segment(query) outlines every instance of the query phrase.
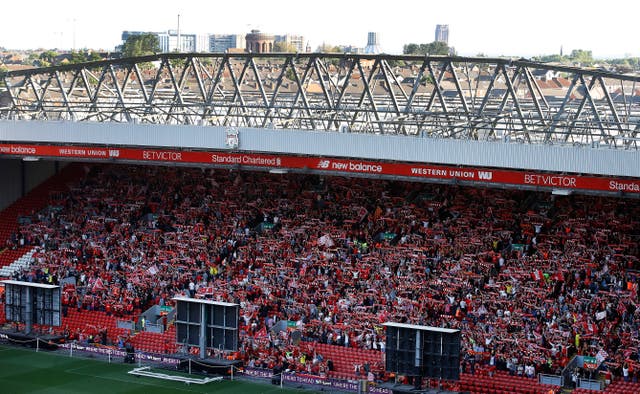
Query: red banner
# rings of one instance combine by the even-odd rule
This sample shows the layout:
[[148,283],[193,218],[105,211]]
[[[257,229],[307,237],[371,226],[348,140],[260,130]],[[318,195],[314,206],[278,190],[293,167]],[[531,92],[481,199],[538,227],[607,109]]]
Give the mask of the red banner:
[[0,155],[28,157],[53,157],[91,159],[115,161],[121,160],[142,162],[211,164],[215,165],[257,167],[279,169],[304,169],[345,173],[358,173],[370,175],[386,175],[425,179],[457,180],[499,184],[520,185],[561,189],[635,193],[640,193],[640,179],[570,175],[526,171],[506,170],[404,163],[395,163],[320,157],[304,157],[291,155],[173,150],[129,148],[114,148],[71,146],[12,144],[0,144]]

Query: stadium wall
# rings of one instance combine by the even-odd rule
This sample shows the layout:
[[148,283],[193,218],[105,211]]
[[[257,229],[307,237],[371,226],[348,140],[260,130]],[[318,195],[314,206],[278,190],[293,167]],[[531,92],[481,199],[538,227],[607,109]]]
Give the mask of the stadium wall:
[[57,162],[44,160],[36,161],[25,161],[18,159],[0,159],[0,189],[0,210],[4,209],[33,189],[47,179],[56,173]]
[[[308,131],[238,128],[238,146],[236,150],[252,152],[266,152],[408,162],[518,169],[584,174],[619,176],[640,178],[640,151],[633,149],[628,150],[586,146],[529,144],[514,142],[492,142],[434,138]],[[200,149],[229,150],[227,138],[228,128],[174,125],[156,125],[124,123],[31,121],[2,120],[0,124],[0,141],[66,144],[96,144],[104,146],[170,147]]]

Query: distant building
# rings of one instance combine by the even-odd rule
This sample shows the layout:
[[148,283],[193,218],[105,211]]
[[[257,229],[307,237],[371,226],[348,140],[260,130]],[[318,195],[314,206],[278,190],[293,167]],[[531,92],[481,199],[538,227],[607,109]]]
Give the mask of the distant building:
[[234,34],[213,34],[209,36],[209,52],[228,52],[232,50],[240,48],[244,51],[246,47],[246,41],[244,35]]
[[179,33],[175,30],[170,30],[165,33],[159,33],[158,35],[160,46],[162,52],[209,52],[209,41],[207,35],[189,34]]
[[449,35],[449,27],[450,26],[446,25],[437,24],[436,26],[435,35],[435,40],[433,41],[439,42],[443,42],[448,45]]
[[559,73],[553,70],[536,69],[531,71],[532,76],[536,79],[539,80],[545,81],[549,81],[560,76]]
[[273,47],[275,40],[275,36],[265,33],[263,33],[258,30],[253,30],[245,36],[246,44],[246,48],[247,52],[258,53],[269,53],[273,52]]
[[338,47],[343,51],[341,52],[352,54],[361,54],[365,53],[365,49],[361,47],[351,46],[353,45],[342,45]]
[[177,30],[170,30],[166,32],[153,32],[131,31],[123,31],[122,36],[123,44],[131,36],[146,34],[152,34],[159,38],[158,39],[161,52],[208,52],[209,48],[208,35],[188,34],[180,34],[179,36]]
[[16,53],[4,52],[6,53],[2,53],[2,58],[0,61],[0,63],[4,63],[5,66],[12,64],[22,65],[27,60],[28,56],[22,53]]
[[274,41],[275,42],[283,42],[287,44],[287,45],[291,45],[295,47],[297,52],[306,52],[306,47],[304,37],[302,36],[286,34],[287,35],[276,35]]
[[[172,52],[235,52],[244,51],[256,53],[268,53],[273,52],[273,47],[275,42],[284,42],[295,47],[297,52],[309,52],[310,50],[303,36],[293,35],[289,34],[276,36],[269,34],[263,33],[258,30],[253,30],[248,34],[244,35],[236,34],[190,34],[180,33],[179,35],[177,30],[171,30],[164,32],[123,31],[121,37],[124,44],[129,37],[147,34],[153,34],[158,38],[160,51],[165,53]],[[115,49],[121,50],[121,46]]]
[[374,32],[369,32],[368,34],[367,45],[364,50],[365,55],[366,54],[375,54],[380,53],[382,52],[379,41],[379,37],[378,33]]

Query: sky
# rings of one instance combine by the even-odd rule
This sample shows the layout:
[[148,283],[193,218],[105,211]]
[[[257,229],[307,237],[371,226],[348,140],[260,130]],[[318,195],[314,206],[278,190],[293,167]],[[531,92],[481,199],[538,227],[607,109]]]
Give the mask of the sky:
[[640,3],[633,0],[541,0],[531,1],[509,0],[401,0],[397,1],[321,0],[246,0],[242,1],[188,0],[169,1],[123,0],[98,1],[76,0],[31,0],[27,1],[3,1],[0,7],[0,46],[9,49],[80,49],[85,48],[111,50],[121,43],[122,30],[145,31],[164,31],[177,28],[179,14],[182,33],[244,34],[255,28],[271,34],[291,34],[304,36],[314,51],[322,44],[366,47],[367,32],[378,32],[381,49],[386,53],[400,54],[404,45],[411,43],[428,43],[433,42],[436,24],[449,24],[449,45],[454,47],[459,55],[472,56],[476,55],[526,57],[563,52],[567,54],[576,49],[591,50],[595,58],[608,58],[640,55],[640,45],[637,22]]

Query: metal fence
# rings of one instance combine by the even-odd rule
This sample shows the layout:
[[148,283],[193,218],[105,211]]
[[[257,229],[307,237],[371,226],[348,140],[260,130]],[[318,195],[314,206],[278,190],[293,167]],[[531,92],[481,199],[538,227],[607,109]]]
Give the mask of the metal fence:
[[577,387],[583,389],[592,390],[596,390],[600,391],[604,389],[604,382],[599,380],[587,379],[580,378],[578,381]]
[[562,386],[560,387],[564,386],[564,377],[560,375],[539,374],[538,379],[539,383],[549,385]]

